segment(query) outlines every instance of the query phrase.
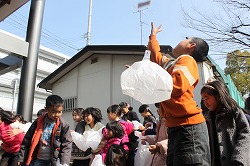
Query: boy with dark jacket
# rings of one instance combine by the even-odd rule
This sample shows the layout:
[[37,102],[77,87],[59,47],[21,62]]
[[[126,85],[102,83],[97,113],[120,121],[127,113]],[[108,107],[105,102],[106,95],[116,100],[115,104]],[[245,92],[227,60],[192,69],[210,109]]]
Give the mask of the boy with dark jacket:
[[54,95],[49,95],[46,100],[46,107],[47,113],[43,115],[34,121],[26,134],[21,146],[19,157],[19,161],[25,166],[38,166],[40,165],[55,166],[60,163],[62,165],[69,165],[70,161],[72,144],[72,138],[70,133],[69,124],[65,122],[65,120],[61,117],[63,109],[63,104],[64,106],[63,100],[60,96]]

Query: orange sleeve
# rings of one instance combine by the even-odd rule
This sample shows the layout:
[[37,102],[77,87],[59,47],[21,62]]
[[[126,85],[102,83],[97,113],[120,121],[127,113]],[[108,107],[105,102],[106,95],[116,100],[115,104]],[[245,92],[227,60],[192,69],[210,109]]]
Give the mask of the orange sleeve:
[[156,63],[160,65],[161,66],[163,66],[169,59],[164,56],[162,56],[162,53],[160,51],[160,47],[158,42],[156,38],[156,35],[150,35],[149,37],[148,48],[151,52],[150,59],[151,61]]
[[191,57],[189,55],[185,55],[179,59],[173,68],[172,75],[171,73],[173,80],[173,87],[172,96],[179,96],[188,91],[193,85],[193,89],[195,87],[198,82],[199,78],[198,67],[195,60]]

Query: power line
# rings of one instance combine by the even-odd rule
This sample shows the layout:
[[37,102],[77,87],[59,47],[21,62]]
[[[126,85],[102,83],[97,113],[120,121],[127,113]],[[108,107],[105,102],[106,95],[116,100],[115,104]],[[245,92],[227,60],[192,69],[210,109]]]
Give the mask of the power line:
[[[53,33],[50,31],[44,28],[42,28],[41,41],[43,43],[49,43],[47,44],[52,45],[56,48],[58,48],[59,52],[66,52],[72,54],[79,51],[79,48],[78,48],[69,42]],[[22,32],[26,32],[28,22],[25,20],[29,20],[27,18],[18,12],[15,12],[5,20],[3,22],[10,25],[11,26],[22,31]]]

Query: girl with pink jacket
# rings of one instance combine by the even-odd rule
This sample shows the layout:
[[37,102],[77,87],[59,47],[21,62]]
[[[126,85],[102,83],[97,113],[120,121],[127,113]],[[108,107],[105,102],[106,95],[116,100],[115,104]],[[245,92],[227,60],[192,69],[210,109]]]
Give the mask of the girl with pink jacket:
[[13,129],[10,124],[14,122],[15,121],[14,116],[11,112],[7,111],[4,111],[1,107],[0,109],[0,140],[2,140],[2,145],[1,145],[5,152],[2,156],[2,158],[0,162],[0,165],[5,166],[16,166],[18,162],[18,153],[25,134],[22,132],[13,136],[8,133],[9,132]]
[[[122,143],[124,143],[129,142],[129,138],[128,135],[129,135],[133,132],[134,128],[133,124],[131,122],[125,121],[119,117],[121,117],[121,112],[122,110],[120,106],[118,105],[111,105],[111,106],[107,108],[107,112],[108,118],[110,121],[116,121],[120,122],[121,125],[124,131],[124,137],[122,139]],[[127,151],[130,149],[126,146],[128,145],[125,145],[123,146],[126,151]]]
[[103,148],[101,149],[100,153],[102,157],[103,162],[105,163],[106,161],[106,156],[110,146],[114,144],[119,145],[121,144],[124,134],[124,131],[120,123],[116,121],[112,121],[107,123],[106,128],[103,129],[103,136],[105,140],[105,143]]

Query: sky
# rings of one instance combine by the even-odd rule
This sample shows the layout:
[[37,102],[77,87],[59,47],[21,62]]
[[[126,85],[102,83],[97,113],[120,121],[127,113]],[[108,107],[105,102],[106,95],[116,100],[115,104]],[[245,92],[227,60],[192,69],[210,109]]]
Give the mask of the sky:
[[[91,35],[90,45],[147,45],[149,35],[151,26],[150,23],[154,22],[155,26],[162,25],[163,31],[156,36],[161,45],[169,45],[174,47],[182,40],[186,37],[195,36],[202,38],[205,35],[194,30],[183,27],[184,22],[182,9],[195,16],[195,10],[202,11],[202,13],[209,15],[217,9],[218,5],[211,0],[175,0],[171,1],[167,0],[152,0],[150,5],[139,10],[137,7],[138,3],[146,1],[147,0],[93,0],[92,4]],[[73,0],[69,1],[53,0],[45,0],[45,5],[41,38],[40,44],[44,46],[69,56],[72,57],[83,48],[86,46],[86,36],[88,24],[89,4],[89,0]],[[20,37],[25,38],[30,7],[30,1],[23,6],[3,21],[0,24],[0,29],[4,30]],[[225,68],[225,60],[224,56],[213,55],[213,51],[208,53],[217,63],[221,68]]]

